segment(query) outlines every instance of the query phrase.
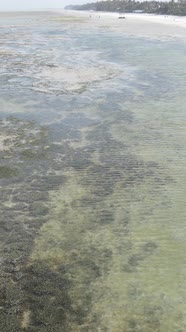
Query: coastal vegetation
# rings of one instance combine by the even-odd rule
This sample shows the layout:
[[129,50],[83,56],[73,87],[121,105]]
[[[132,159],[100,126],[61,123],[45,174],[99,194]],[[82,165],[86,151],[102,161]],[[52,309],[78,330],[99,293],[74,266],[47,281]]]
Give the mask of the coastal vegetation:
[[166,1],[146,1],[140,2],[142,1],[128,0],[107,0],[105,1],[99,1],[91,3],[87,3],[82,5],[70,5],[65,7],[65,9],[82,10],[107,11],[105,12],[118,12],[122,13],[127,12],[131,13],[132,12],[141,12],[153,14],[174,15],[182,16],[186,15],[186,1],[184,0],[175,1],[173,0],[168,2]]

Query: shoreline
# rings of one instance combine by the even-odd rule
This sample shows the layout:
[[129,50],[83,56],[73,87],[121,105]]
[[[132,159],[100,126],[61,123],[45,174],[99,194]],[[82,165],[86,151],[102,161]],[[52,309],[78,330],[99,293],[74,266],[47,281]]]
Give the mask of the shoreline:
[[[186,28],[186,16],[182,16],[164,15],[155,14],[141,13],[124,13],[120,15],[124,15],[126,19],[129,18],[131,19],[142,20],[155,23],[164,24],[168,25],[167,24]],[[117,18],[120,14],[116,12],[112,12],[90,11],[67,10],[63,10],[63,13],[68,13],[73,14],[79,16],[87,16],[87,14],[92,16],[92,18],[99,16],[103,18]]]
[[66,10],[61,11],[55,11],[58,15],[79,17],[85,19],[87,25],[103,28],[106,28],[116,32],[124,34],[130,36],[136,36],[153,39],[164,40],[179,40],[186,41],[186,17],[172,16],[167,16],[150,14],[138,13],[128,13],[124,14],[125,19],[121,20],[118,19],[120,13],[112,12],[98,12],[84,11]]

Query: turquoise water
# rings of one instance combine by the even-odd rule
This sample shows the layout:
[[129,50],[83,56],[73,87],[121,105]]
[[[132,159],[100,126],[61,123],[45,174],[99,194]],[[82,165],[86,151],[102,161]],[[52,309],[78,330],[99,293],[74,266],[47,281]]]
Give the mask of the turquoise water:
[[0,95],[1,111],[0,152],[1,156],[0,167],[1,226],[0,243],[0,329],[4,332],[32,331],[79,332],[91,331],[112,332],[182,332],[186,330],[186,268],[185,251],[186,247],[185,168],[186,157],[185,142],[185,77],[186,73],[185,44],[180,41],[153,40],[138,36],[134,37],[97,25],[93,26],[85,19],[76,19],[72,17],[61,18],[56,14],[39,13],[1,17],[0,50],[1,66]]

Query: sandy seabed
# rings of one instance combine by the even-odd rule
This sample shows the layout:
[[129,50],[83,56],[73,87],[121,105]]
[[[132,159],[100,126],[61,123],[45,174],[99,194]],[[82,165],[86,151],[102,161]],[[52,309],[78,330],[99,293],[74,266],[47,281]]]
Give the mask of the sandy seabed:
[[163,332],[186,332],[186,288],[185,273],[186,231],[185,222],[186,218],[185,197],[186,189],[185,160],[185,82],[185,18],[169,17],[140,14],[126,14],[126,19],[118,20],[118,14],[106,13],[59,11],[52,12],[8,13],[0,14],[1,29],[0,40],[0,106],[0,155],[0,208],[0,331],[5,332]]

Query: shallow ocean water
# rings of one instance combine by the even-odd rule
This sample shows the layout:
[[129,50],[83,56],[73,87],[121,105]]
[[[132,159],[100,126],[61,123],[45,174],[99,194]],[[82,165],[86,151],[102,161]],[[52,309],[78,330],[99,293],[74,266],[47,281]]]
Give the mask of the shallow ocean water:
[[186,261],[185,257],[186,241],[186,212],[185,201],[186,183],[185,164],[186,160],[185,135],[186,46],[184,42],[173,40],[158,40],[137,36],[131,36],[96,25],[89,25],[88,20],[48,13],[32,13],[0,16],[0,55],[1,61],[0,78],[0,155],[0,204],[1,208],[0,223],[1,227],[0,242],[0,329],[4,332],[36,331],[73,332],[97,331],[106,332],[184,332],[186,328]]

